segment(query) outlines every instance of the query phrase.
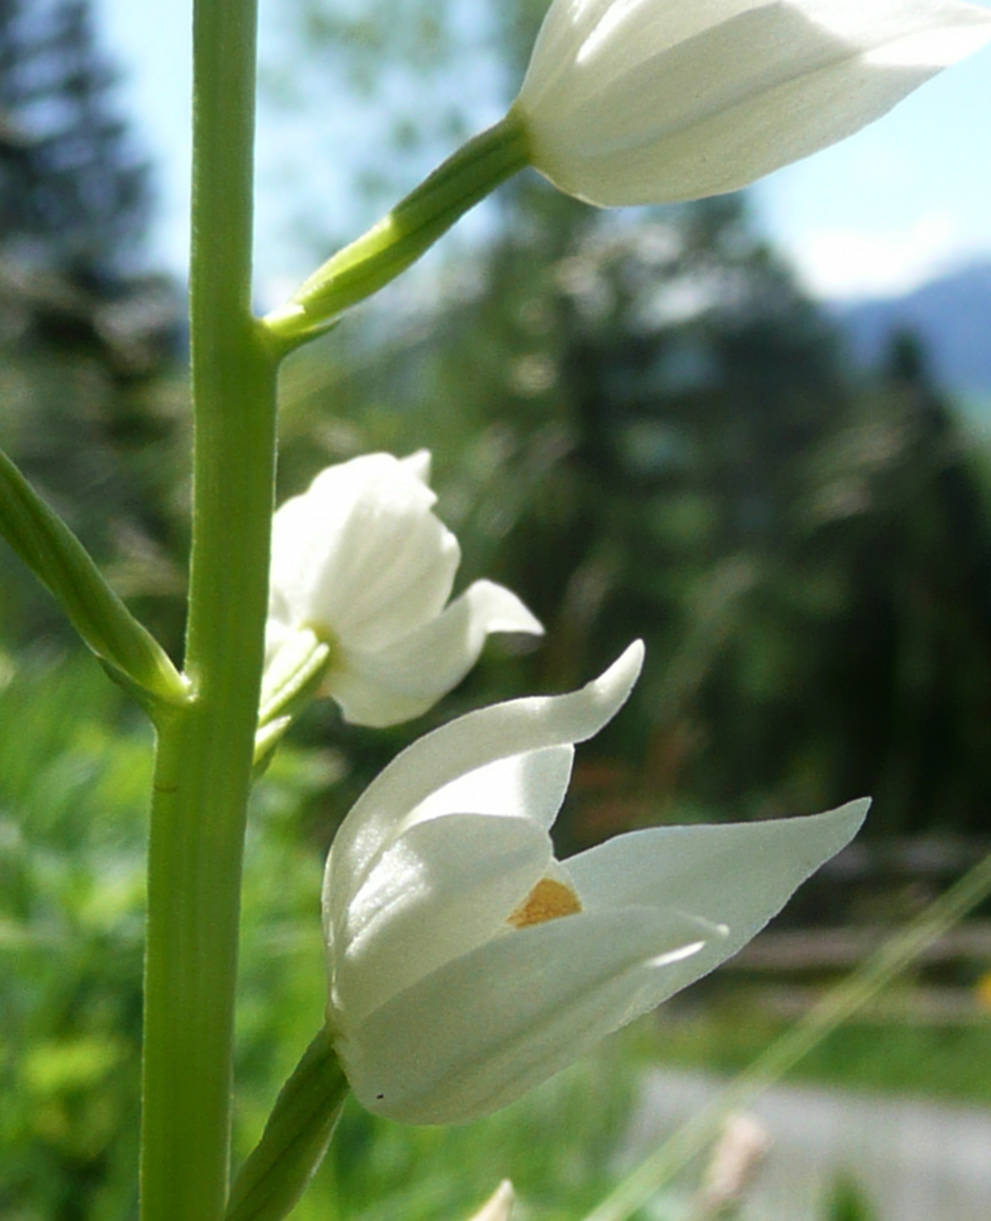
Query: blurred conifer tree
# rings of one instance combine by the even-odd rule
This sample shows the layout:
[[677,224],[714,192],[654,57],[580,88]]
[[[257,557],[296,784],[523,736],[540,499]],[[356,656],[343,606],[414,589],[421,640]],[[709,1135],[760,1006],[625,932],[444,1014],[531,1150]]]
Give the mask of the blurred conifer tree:
[[96,46],[89,0],[0,0],[0,247],[28,255],[30,262],[60,271],[88,287],[98,287],[108,273],[133,265],[133,244],[144,226],[149,199],[147,165],[135,155],[127,127],[115,108],[113,93],[116,77]]
[[[91,0],[0,0],[0,442],[42,493],[68,518],[126,596],[151,595],[170,640],[178,637],[175,595],[181,591],[186,509],[185,485],[177,477],[177,457],[185,451],[183,377],[160,380],[181,349],[181,299],[169,281],[147,272],[138,256],[150,204],[150,177],[116,97],[116,75],[99,48]],[[46,639],[71,640],[54,605],[4,548],[0,550],[0,638],[10,644]]]

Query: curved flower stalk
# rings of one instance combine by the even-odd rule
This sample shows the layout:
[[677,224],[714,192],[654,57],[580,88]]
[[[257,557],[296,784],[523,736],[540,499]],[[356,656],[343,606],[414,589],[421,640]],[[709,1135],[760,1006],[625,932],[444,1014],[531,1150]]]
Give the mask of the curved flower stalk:
[[566,1065],[604,1035],[652,1008],[732,955],[778,911],[799,883],[852,838],[867,811],[864,800],[818,816],[726,826],[664,827],[626,834],[562,862],[555,860],[549,833],[568,786],[574,745],[596,733],[621,707],[639,673],[644,649],[637,642],[599,678],[576,693],[497,704],[458,719],[413,743],[373,781],[341,826],[326,863],[323,909],[330,981],[327,1021],[341,1061],[358,1099],[372,1111],[417,1124],[470,1120],[504,1105]]
[[554,0],[541,28],[522,88],[509,115],[525,124],[532,164],[561,190],[598,205],[681,201],[731,191],[847,136],[879,116],[932,75],[985,44],[991,37],[991,12],[956,0],[641,0]]
[[436,497],[428,485],[430,455],[425,450],[401,460],[380,452],[326,468],[303,494],[286,501],[274,515],[265,674],[260,717],[262,740],[286,727],[285,710],[297,695],[317,691],[335,698],[349,722],[376,727],[391,725],[421,714],[461,680],[479,656],[487,635],[494,632],[542,633],[541,625],[510,590],[489,581],[477,581],[455,600],[448,602],[460,556],[457,540],[432,512]]

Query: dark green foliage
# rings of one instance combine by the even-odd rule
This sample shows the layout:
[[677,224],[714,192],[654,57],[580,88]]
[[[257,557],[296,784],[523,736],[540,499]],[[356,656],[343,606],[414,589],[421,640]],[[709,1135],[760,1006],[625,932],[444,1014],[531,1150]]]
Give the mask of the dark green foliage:
[[[186,393],[183,375],[138,378],[121,385],[100,349],[68,351],[41,343],[0,346],[0,442],[41,496],[65,518],[103,568],[115,588],[176,654],[181,632],[188,508]],[[5,593],[0,604],[0,640],[9,644],[73,638],[53,600],[5,546],[0,550],[0,579]]]
[[121,717],[120,699],[93,661],[82,659],[58,671],[45,664],[27,663],[6,676],[0,695],[0,837],[0,1010],[3,1014],[2,1076],[5,1101],[1,1121],[0,1214],[24,1221],[129,1216],[136,1142],[143,920],[143,830],[140,815],[150,774],[149,737]]

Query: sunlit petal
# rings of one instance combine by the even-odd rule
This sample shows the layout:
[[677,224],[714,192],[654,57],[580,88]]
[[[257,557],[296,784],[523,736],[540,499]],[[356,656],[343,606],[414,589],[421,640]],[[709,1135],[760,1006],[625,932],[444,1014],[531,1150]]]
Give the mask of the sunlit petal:
[[527,127],[533,164],[562,190],[601,205],[685,200],[734,190],[775,169],[845,137],[881,115],[929,77],[984,45],[991,37],[991,12],[956,0],[742,0],[555,0],[545,18],[514,111]]
[[663,990],[667,958],[698,951],[708,931],[674,913],[632,908],[572,916],[504,936],[452,961],[391,1000],[340,1041],[339,1051],[358,1099],[371,1110],[416,1123],[462,1122],[500,1107],[559,1070],[608,1033],[653,1006]]
[[672,993],[701,977],[741,949],[784,905],[798,886],[853,838],[863,822],[870,802],[863,798],[826,813],[811,816],[736,824],[659,827],[625,834],[567,860],[567,867],[584,906],[589,910],[608,910],[622,904],[651,904],[674,909],[726,928],[726,938],[711,941],[695,958],[671,969]]
[[[509,632],[541,634],[541,626],[509,589],[481,580],[447,606],[460,556],[457,540],[432,512],[436,497],[427,484],[430,454],[420,451],[401,460],[386,454],[372,454],[327,468],[315,478],[306,492],[282,504],[273,521],[269,609],[266,631],[266,665],[283,669],[286,655],[298,656],[305,646],[293,636],[323,642],[328,650],[321,690],[337,699],[348,720],[378,728],[418,716],[461,680],[477,659],[488,634]],[[266,674],[266,691],[279,685]]]
[[552,746],[569,745],[591,737],[614,716],[627,698],[642,665],[643,646],[637,641],[601,676],[578,691],[566,695],[529,698],[502,703],[472,712],[422,737],[395,758],[365,790],[338,831],[328,863],[324,886],[329,894],[346,894],[356,885],[403,818],[439,788],[496,760]]
[[391,643],[375,649],[358,646],[341,648],[333,679],[333,693],[348,720],[373,727],[395,724],[422,714],[463,678],[477,661],[488,635],[497,632],[542,635],[542,626],[511,591],[490,581],[477,581],[441,613]]
[[334,945],[347,947],[335,956],[333,1006],[345,1015],[349,1024],[362,1021],[368,1012],[446,962],[479,946],[504,929],[506,914],[519,904],[547,869],[553,856],[548,834],[526,818],[473,814],[452,814],[413,826],[386,850],[343,912],[339,913],[340,927],[334,929]]

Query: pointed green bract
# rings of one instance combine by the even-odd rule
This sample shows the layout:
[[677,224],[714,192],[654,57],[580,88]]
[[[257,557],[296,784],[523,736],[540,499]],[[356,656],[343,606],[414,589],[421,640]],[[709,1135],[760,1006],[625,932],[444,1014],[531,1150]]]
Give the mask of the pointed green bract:
[[49,589],[84,642],[105,663],[110,673],[140,696],[169,704],[182,704],[187,698],[187,685],[157,641],[131,613],[107,583],[92,558],[63,520],[42,500],[7,456],[0,452],[0,532],[21,559]]
[[342,1107],[348,1088],[326,1029],[322,1027],[304,1053],[296,1068],[281,1090],[260,1141],[240,1170],[234,1182],[224,1221],[281,1221],[293,1208],[324,1156]]

